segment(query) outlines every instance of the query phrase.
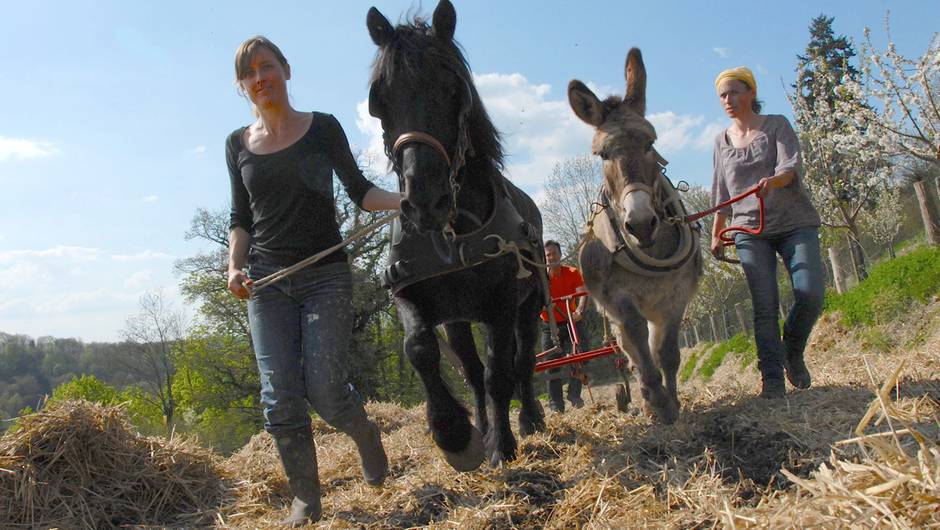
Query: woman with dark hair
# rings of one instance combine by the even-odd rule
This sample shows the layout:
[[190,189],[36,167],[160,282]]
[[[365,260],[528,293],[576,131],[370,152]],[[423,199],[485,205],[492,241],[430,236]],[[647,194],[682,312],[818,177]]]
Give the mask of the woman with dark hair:
[[282,523],[293,525],[317,520],[321,517],[320,488],[309,410],[310,405],[326,422],[350,436],[357,444],[366,483],[380,486],[389,468],[378,427],[367,417],[360,396],[348,380],[346,369],[348,343],[352,328],[351,273],[346,254],[341,250],[271,286],[252,292],[250,283],[341,242],[334,204],[333,173],[337,174],[349,197],[362,208],[369,211],[399,209],[400,195],[376,188],[363,175],[353,158],[343,129],[333,115],[292,109],[286,87],[292,71],[282,52],[267,38],[256,36],[241,44],[235,56],[236,86],[252,103],[256,121],[231,133],[225,147],[231,185],[232,204],[229,240],[228,289],[237,297],[248,300],[250,330],[260,375],[266,430],[273,436],[294,497],[290,515]]
[[[801,182],[802,164],[798,139],[786,118],[779,115],[761,115],[754,76],[746,66],[722,71],[715,80],[715,86],[721,105],[731,120],[730,126],[715,138],[712,198],[716,205],[757,186],[765,202],[765,223],[763,233],[756,235],[740,232],[735,235],[735,246],[746,276],[753,303],[755,337],[762,382],[761,398],[785,397],[784,375],[797,388],[810,388],[811,377],[804,363],[803,354],[808,337],[821,311],[824,294],[824,274],[820,255],[818,231],[820,218]],[[714,219],[711,248],[716,257],[723,253],[723,244],[718,235],[731,217],[732,225],[756,228],[759,223],[758,200],[752,196],[718,212]],[[781,337],[777,317],[778,297],[776,267],[778,253],[782,259],[791,280],[795,302],[786,319]]]

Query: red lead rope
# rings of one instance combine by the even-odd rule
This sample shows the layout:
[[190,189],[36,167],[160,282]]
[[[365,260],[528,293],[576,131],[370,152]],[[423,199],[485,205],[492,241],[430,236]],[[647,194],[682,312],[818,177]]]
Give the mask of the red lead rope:
[[[719,239],[723,242],[724,246],[729,246],[734,244],[734,235],[726,235],[730,232],[741,232],[756,235],[762,233],[764,226],[764,200],[762,196],[757,195],[759,206],[759,226],[755,229],[739,226],[728,226],[721,230],[718,234]],[[689,223],[697,221],[747,197],[753,194],[757,194],[760,185],[758,185],[739,195],[721,203],[710,209],[694,214],[688,215],[683,218],[684,222]]]

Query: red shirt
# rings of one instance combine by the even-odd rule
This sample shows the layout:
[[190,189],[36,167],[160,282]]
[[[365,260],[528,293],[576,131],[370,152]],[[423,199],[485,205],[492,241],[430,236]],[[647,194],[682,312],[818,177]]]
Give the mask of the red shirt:
[[[562,265],[554,275],[549,272],[550,290],[552,299],[573,294],[585,285],[580,271],[576,268]],[[556,322],[567,322],[567,316],[562,305],[556,303],[555,312],[555,316]],[[568,299],[568,307],[572,313],[576,310],[578,303],[578,298]],[[546,322],[549,318],[546,310],[541,311],[541,319]]]

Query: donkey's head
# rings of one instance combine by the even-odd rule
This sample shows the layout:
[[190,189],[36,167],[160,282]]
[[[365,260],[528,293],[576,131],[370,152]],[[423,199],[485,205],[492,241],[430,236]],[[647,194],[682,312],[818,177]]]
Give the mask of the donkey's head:
[[637,240],[640,247],[648,247],[653,244],[662,220],[660,195],[661,191],[660,164],[665,162],[653,147],[656,136],[654,128],[645,118],[646,96],[646,73],[639,48],[632,48],[628,53],[625,67],[626,93],[624,97],[612,96],[602,102],[582,81],[572,80],[568,85],[569,104],[581,120],[596,128],[591,150],[603,159],[604,182],[613,207],[618,209],[619,217],[624,223],[623,229]]
[[374,7],[368,11],[367,24],[370,35],[378,49],[371,78],[369,112],[382,121],[386,152],[399,176],[400,190],[403,194],[402,213],[421,230],[440,230],[453,220],[456,214],[456,196],[459,186],[458,176],[470,147],[470,115],[479,98],[473,86],[469,69],[454,40],[456,13],[449,0],[441,0],[434,12],[430,26],[421,19],[395,27]]

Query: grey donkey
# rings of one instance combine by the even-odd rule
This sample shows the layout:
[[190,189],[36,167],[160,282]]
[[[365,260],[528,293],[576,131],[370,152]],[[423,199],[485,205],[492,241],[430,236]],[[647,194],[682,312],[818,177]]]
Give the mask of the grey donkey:
[[577,116],[595,129],[591,150],[603,159],[603,188],[597,213],[589,223],[579,258],[585,282],[595,302],[610,317],[618,341],[639,373],[642,394],[647,412],[660,422],[673,423],[678,419],[680,406],[678,398],[676,377],[680,362],[678,335],[685,308],[696,290],[702,271],[698,229],[680,221],[684,210],[675,189],[663,173],[665,161],[653,147],[657,132],[645,117],[646,73],[639,48],[628,52],[625,71],[626,90],[625,97],[613,96],[602,101],[579,80],[571,81],[568,88],[569,103]]

